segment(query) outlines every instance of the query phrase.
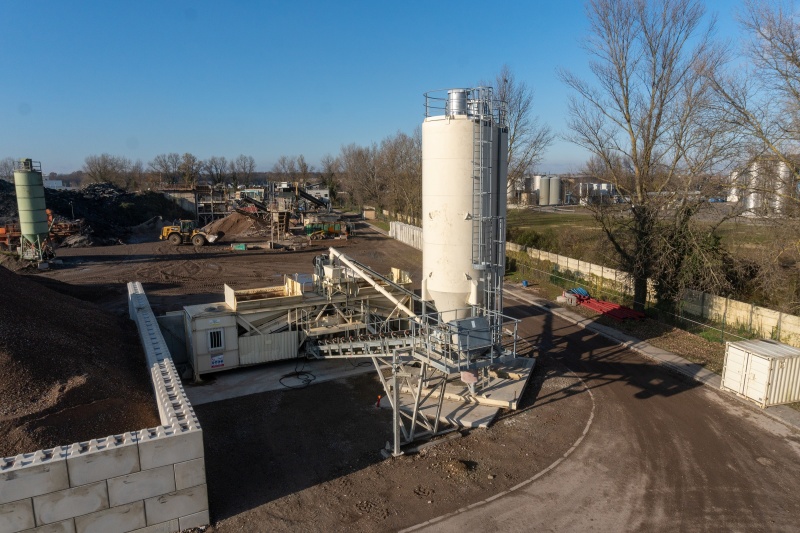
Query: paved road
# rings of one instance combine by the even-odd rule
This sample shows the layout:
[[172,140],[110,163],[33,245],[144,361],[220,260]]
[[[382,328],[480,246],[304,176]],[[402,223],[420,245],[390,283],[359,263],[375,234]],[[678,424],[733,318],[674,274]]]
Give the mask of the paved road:
[[635,353],[619,347],[597,335],[509,297],[505,304],[511,315],[524,319],[522,333],[581,377],[590,386],[595,402],[595,415],[588,433],[574,452],[550,472],[522,488],[487,503],[420,528],[425,531],[796,531],[800,528],[800,432],[779,423],[739,401],[713,390],[668,374]]

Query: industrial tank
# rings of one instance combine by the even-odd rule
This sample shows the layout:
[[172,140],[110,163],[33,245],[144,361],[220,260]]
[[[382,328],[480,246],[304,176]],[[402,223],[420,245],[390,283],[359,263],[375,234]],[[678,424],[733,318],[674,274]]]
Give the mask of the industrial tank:
[[533,186],[532,191],[537,192],[540,188],[542,175],[535,175],[533,181]]
[[[426,117],[422,125],[423,296],[429,298],[439,312],[465,308],[471,305],[486,306],[486,283],[496,281],[498,263],[504,263],[504,250],[500,250],[499,241],[504,242],[504,218],[506,213],[507,159],[507,128],[504,123],[504,115],[498,116],[491,100],[491,91],[480,89],[458,89],[443,91],[434,91],[426,94]],[[458,318],[469,315],[462,312],[454,316]]]
[[550,197],[550,178],[546,177],[541,177],[540,181],[539,196],[539,206],[545,206],[549,205]]
[[559,177],[551,177],[549,181],[549,205],[561,205],[561,181]]
[[43,180],[40,163],[27,159],[23,159],[18,162],[14,171],[14,176],[22,239],[23,250],[26,241],[40,252],[42,243],[46,241],[49,235],[49,227],[44,195]]

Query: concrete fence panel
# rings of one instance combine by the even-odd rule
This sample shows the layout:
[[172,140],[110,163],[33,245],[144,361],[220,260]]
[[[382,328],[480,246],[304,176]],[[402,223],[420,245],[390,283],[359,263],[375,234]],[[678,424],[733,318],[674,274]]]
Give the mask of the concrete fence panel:
[[392,221],[390,224],[390,229],[389,236],[420,251],[422,248],[422,228],[403,223],[402,222]]

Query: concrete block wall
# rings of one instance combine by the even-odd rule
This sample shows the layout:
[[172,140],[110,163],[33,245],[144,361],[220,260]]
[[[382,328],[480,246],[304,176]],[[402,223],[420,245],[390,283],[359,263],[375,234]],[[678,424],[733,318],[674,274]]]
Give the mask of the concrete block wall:
[[140,283],[128,283],[130,317],[137,323],[151,373],[152,383],[162,425],[155,427],[0,459],[0,533],[78,533],[173,532],[208,524],[209,518],[202,431],[181,384],[154,315]]

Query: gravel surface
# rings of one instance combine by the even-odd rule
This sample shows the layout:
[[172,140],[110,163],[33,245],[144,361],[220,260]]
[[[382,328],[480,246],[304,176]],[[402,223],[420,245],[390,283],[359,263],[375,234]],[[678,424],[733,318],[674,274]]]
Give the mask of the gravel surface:
[[8,456],[158,425],[159,421],[143,354],[133,324],[102,311],[92,304],[44,287],[32,278],[18,275],[0,265],[0,285],[3,289],[0,311],[0,430],[0,456]]

